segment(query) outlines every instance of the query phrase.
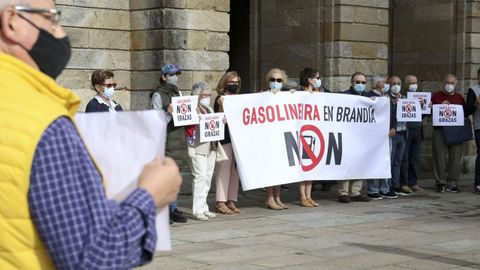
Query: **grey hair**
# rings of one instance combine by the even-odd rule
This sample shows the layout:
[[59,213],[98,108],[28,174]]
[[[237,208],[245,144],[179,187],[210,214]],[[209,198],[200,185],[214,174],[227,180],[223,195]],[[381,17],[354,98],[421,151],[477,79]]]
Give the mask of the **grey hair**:
[[192,90],[192,95],[199,95],[203,94],[203,92],[207,91],[211,91],[211,89],[209,85],[205,82],[201,81],[203,82],[198,82],[193,85]]
[[3,11],[6,7],[11,6],[16,6],[14,5],[23,6],[30,6],[31,0],[0,0],[0,11]]
[[385,75],[381,74],[378,75],[376,75],[372,76],[371,82],[373,87],[375,87],[376,83],[380,81],[384,82],[387,78]]

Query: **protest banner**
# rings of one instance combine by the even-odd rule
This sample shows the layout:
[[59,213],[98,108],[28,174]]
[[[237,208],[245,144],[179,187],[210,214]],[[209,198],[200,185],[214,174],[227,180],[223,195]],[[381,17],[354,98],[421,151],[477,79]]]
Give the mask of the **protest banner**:
[[407,94],[407,98],[411,100],[423,100],[423,106],[421,103],[422,114],[429,114],[431,113],[431,109],[428,105],[430,104],[431,100],[431,93],[429,92],[408,92]]
[[396,113],[397,121],[402,122],[421,122],[422,120],[422,115],[420,103],[418,100],[403,99],[399,99],[397,102],[397,111]]
[[172,105],[173,109],[172,116],[174,122],[174,126],[180,126],[195,125],[199,123],[197,108],[198,104],[198,96],[181,96],[179,97],[172,97]]
[[211,114],[205,114],[200,116],[199,130],[200,134],[200,142],[220,141],[224,139],[224,131],[225,133],[224,124],[224,113],[215,113]]
[[229,128],[241,181],[244,190],[308,180],[330,180],[390,178],[389,127],[389,116],[390,104],[388,98],[381,97],[374,100],[364,97],[331,93],[285,92],[276,93],[264,92],[265,93],[225,96],[224,109]]
[[[155,110],[147,111],[124,112],[114,113],[78,113],[75,117],[76,124],[84,141],[93,157],[103,176],[107,197],[118,202],[123,201],[137,186],[137,179],[144,166],[158,156],[164,157],[165,152],[166,130],[166,122],[164,113]],[[156,250],[166,251],[171,249],[168,206],[158,212],[156,219],[157,242]]]
[[448,104],[438,104],[434,105],[433,104],[432,123],[433,126],[464,126],[464,113],[462,105]]

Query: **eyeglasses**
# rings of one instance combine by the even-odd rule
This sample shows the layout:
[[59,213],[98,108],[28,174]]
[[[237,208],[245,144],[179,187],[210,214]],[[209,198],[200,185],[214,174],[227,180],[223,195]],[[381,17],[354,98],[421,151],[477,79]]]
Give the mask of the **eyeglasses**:
[[102,85],[107,87],[108,88],[112,88],[110,87],[116,88],[117,84],[115,83],[110,83],[106,84],[102,84]]
[[271,82],[275,82],[275,81],[280,83],[283,82],[283,79],[279,78],[270,78],[269,81]]
[[367,81],[355,81],[355,84],[364,84],[365,86],[366,82]]
[[61,11],[57,9],[36,8],[32,7],[20,6],[14,6],[15,10],[18,12],[33,13],[38,14],[51,21],[54,25],[58,25],[61,15]]

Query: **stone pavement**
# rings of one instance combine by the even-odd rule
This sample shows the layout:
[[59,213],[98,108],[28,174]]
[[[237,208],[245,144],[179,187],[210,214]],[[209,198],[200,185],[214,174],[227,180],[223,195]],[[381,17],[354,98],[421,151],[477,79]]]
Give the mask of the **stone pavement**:
[[[264,208],[265,192],[261,190],[240,193],[238,205],[243,213],[230,216],[222,215],[204,222],[189,219],[187,224],[174,224],[171,231],[173,251],[168,253],[158,253],[153,262],[140,270],[163,269],[173,270],[180,269],[239,269],[243,270],[266,269],[290,269],[294,270],[307,269],[373,269],[396,270],[421,269],[480,269],[480,195],[473,193],[472,184],[473,175],[462,175],[460,186],[461,193],[435,193],[433,180],[422,180],[420,183],[427,191],[409,196],[403,196],[398,199],[386,199],[364,203],[358,202],[347,204],[340,204],[336,200],[335,186],[328,192],[316,191],[312,195],[322,206],[315,208],[306,208],[298,206],[298,191],[293,183],[291,190],[282,192],[282,198],[291,208],[287,210],[275,211]],[[182,195],[179,199],[179,204],[185,212],[191,213],[191,195]],[[209,194],[209,205],[214,206],[215,194]]]

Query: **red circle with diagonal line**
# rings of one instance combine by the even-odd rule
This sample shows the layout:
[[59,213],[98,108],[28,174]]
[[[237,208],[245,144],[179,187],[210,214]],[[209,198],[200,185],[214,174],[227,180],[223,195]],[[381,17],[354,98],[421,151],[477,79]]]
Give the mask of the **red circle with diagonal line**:
[[209,129],[211,130],[215,130],[216,128],[216,121],[215,120],[211,120],[209,123]]
[[444,116],[447,118],[451,117],[452,115],[452,111],[450,109],[446,109],[444,112]]
[[180,109],[181,114],[186,114],[188,110],[187,109],[187,105],[185,104],[181,104]]
[[[311,125],[305,125],[301,128],[299,136],[302,144],[302,147],[305,152],[308,156],[312,162],[310,165],[304,165],[302,160],[302,169],[304,171],[310,171],[316,167],[318,165],[322,158],[324,154],[325,148],[325,141],[323,135],[319,129],[315,126]],[[303,133],[307,131],[313,132],[316,136],[317,134],[319,141],[320,139],[320,150],[318,156],[315,155],[313,151],[309,146],[303,134]]]
[[409,113],[412,111],[412,105],[408,104],[406,106],[406,112]]

